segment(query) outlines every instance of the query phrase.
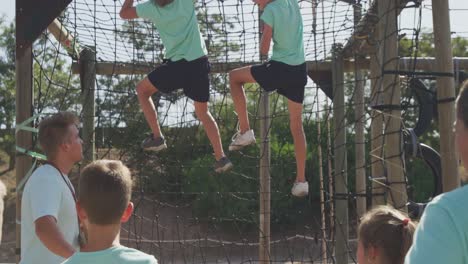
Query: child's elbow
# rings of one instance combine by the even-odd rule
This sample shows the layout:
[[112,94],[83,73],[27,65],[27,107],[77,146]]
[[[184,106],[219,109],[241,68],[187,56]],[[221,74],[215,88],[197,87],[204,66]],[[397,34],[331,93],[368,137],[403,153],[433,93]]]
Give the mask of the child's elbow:
[[125,20],[132,19],[135,17],[130,13],[132,13],[131,10],[125,9],[123,10],[121,10],[119,14],[122,19],[127,19]]
[[122,12],[121,10],[119,14],[120,18],[124,19],[128,19],[128,17],[126,16],[124,11],[122,9]]
[[264,56],[268,56],[269,51],[269,47],[261,47],[260,52],[261,55]]

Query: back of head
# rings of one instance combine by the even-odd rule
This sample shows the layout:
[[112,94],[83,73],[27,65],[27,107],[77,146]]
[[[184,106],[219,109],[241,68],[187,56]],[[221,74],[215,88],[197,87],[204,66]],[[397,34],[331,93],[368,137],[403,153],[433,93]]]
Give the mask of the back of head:
[[374,209],[365,214],[361,220],[358,232],[359,240],[365,251],[371,247],[378,249],[381,255],[381,258],[385,264],[403,264],[405,256],[412,244],[414,232],[415,232],[416,226],[414,222],[410,221],[408,217],[399,211],[387,206],[382,206]]
[[130,171],[121,161],[111,160],[98,160],[86,166],[81,174],[79,182],[79,193],[78,200],[81,206],[86,212],[90,223],[98,225],[108,225],[120,223],[121,218],[130,201],[131,197],[132,183]]
[[39,124],[39,134],[38,132],[39,142],[41,147],[44,151],[48,158],[53,158],[58,150],[59,145],[65,143],[68,139],[69,133],[69,129],[70,125],[74,125],[78,126],[79,122],[78,117],[74,114],[70,112],[60,112],[42,120]]

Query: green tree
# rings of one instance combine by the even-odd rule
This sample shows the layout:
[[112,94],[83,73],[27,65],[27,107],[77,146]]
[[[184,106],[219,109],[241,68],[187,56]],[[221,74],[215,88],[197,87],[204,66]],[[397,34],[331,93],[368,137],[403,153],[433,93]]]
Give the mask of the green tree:
[[13,22],[7,23],[5,17],[0,17],[0,130],[5,132],[0,134],[0,148],[6,151],[10,159],[8,170],[14,169],[15,161],[15,148],[14,150],[15,140],[12,127],[13,128],[15,117],[15,34],[15,27]]

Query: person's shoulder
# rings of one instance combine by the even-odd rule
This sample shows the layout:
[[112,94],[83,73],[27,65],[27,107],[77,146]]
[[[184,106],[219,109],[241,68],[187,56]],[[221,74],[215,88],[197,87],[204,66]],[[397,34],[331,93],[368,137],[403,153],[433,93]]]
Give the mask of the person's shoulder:
[[27,186],[39,184],[43,185],[47,183],[55,183],[59,178],[56,176],[60,176],[59,172],[53,167],[51,165],[45,164],[35,169],[28,180],[25,188],[27,188]]
[[428,208],[431,208],[435,207],[440,208],[446,211],[451,215],[461,215],[463,214],[468,216],[468,212],[465,210],[465,206],[468,201],[468,185],[461,187],[446,193],[444,193],[436,197],[428,204]]
[[157,264],[157,261],[154,256],[145,253],[136,249],[122,246],[119,246],[115,251],[119,258],[120,259],[122,259],[124,263],[141,264]]
[[465,185],[465,186],[458,188],[446,193],[444,193],[434,198],[430,203],[431,204],[446,205],[454,203],[453,202],[466,204],[468,200],[468,185]]
[[265,6],[265,9],[269,8],[270,9],[275,10],[280,9],[287,8],[291,5],[289,5],[289,0],[274,0],[270,2]]
[[276,1],[272,1],[267,4],[264,8],[263,12],[273,11],[277,9],[279,6],[279,1],[275,0]]

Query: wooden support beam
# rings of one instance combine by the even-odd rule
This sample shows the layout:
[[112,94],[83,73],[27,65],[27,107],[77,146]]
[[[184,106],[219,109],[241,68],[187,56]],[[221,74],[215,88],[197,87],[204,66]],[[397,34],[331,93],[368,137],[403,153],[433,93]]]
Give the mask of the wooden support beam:
[[[271,237],[271,178],[270,172],[271,168],[271,156],[270,137],[271,119],[269,97],[269,93],[262,88],[261,91],[259,107],[260,131],[260,141],[259,178],[260,181],[259,198],[259,264],[266,264],[271,263],[271,249],[270,245]],[[259,9],[258,13],[259,33],[259,39],[262,39],[263,21],[260,17],[263,11]],[[260,60],[263,61],[267,59],[267,55],[262,55],[260,51]]]
[[[33,112],[33,77],[33,66],[32,46],[25,48],[20,47],[17,42],[16,49],[16,125],[20,124],[31,117]],[[18,187],[24,177],[30,169],[32,165],[32,159],[30,156],[16,152],[16,182]],[[22,194],[17,187],[16,199],[16,262],[18,263],[20,259],[21,243],[21,202]],[[16,146],[27,150],[31,150],[33,145],[32,141],[33,137],[31,131],[20,130],[15,134],[16,142]]]
[[[139,62],[132,63],[114,62],[96,62],[96,75],[120,75],[143,74],[147,74],[160,64],[139,63]],[[435,72],[437,71],[435,58],[420,58],[416,59],[409,57],[404,57],[399,59],[399,68],[401,72],[406,71],[410,72],[414,70],[429,72]],[[214,62],[212,65],[212,73],[226,73],[233,69],[251,65],[258,64],[261,62],[230,62],[226,63],[218,62]],[[370,58],[366,58],[356,62],[353,60],[344,60],[343,69],[346,72],[354,72],[356,68],[363,70],[370,69]],[[322,71],[324,72],[332,70],[332,62],[327,60],[328,61],[307,61],[308,73]],[[454,58],[453,60],[459,70],[468,70],[468,60],[467,56],[462,58]],[[80,68],[79,63],[72,63],[72,71],[75,75],[80,73]]]
[[[355,193],[357,194],[356,201],[356,212],[358,221],[355,222],[359,227],[359,219],[363,216],[367,209],[366,196],[366,170],[365,147],[365,133],[364,135],[366,121],[365,110],[364,88],[365,84],[364,75],[360,68],[356,67],[354,72],[355,80],[354,84],[355,112],[355,121],[354,119],[355,127],[355,158],[356,156],[355,165]],[[361,5],[353,5],[354,13],[354,22],[357,24],[361,16]],[[359,59],[360,54],[355,54],[355,61]]]
[[69,55],[73,58],[78,60],[79,58],[79,46],[75,39],[66,28],[62,25],[58,19],[54,19],[50,25],[48,27],[49,32],[56,38],[67,51]]
[[[386,187],[384,167],[383,165],[384,155],[383,146],[384,148],[383,123],[383,114],[379,111],[371,109],[371,136],[370,140],[371,148],[370,153],[371,173],[370,177],[372,180],[371,187],[372,199],[371,203],[373,208],[374,207],[385,204],[385,199]],[[378,56],[378,49],[376,46],[374,51],[371,55],[370,79],[371,85],[371,106],[380,105],[384,105],[381,85],[381,81],[379,78],[380,73],[381,73]],[[378,30],[374,30],[373,34],[378,35]]]
[[80,75],[82,92],[81,97],[83,112],[82,111],[83,127],[82,131],[83,133],[83,166],[84,166],[94,161],[95,157],[95,93],[96,73],[96,69],[95,65],[96,55],[95,51],[89,48],[86,48],[82,50],[80,63],[82,67],[82,72]]
[[[358,23],[355,30],[352,34],[348,41],[345,45],[343,53],[343,58],[348,58],[353,57],[355,53],[363,52],[367,54],[370,33],[372,33],[376,26],[379,20],[378,11],[378,7],[377,0],[374,0],[364,16],[361,19]],[[399,3],[397,7],[397,17],[404,8],[411,0],[399,0]]]
[[333,50],[333,102],[334,136],[334,152],[335,156],[334,161],[335,165],[334,176],[335,181],[336,205],[335,235],[336,241],[335,256],[337,264],[348,264],[348,232],[349,228],[348,223],[348,197],[347,162],[346,133],[346,117],[345,113],[346,107],[345,103],[344,80],[343,59],[341,55],[341,50],[339,46],[334,45]]
[[381,63],[380,69],[382,69],[382,91],[384,95],[384,101],[385,105],[392,106],[383,110],[385,121],[384,128],[385,144],[384,148],[385,154],[385,167],[387,170],[387,183],[389,187],[387,203],[392,205],[399,210],[406,210],[407,197],[406,182],[404,170],[404,161],[402,145],[401,121],[401,110],[399,107],[401,103],[401,90],[399,80],[399,75],[391,72],[399,72],[398,53],[398,34],[397,17],[398,17],[396,1],[379,0],[378,8],[378,12],[382,27],[380,28],[381,32],[379,40],[379,60]]
[[16,40],[17,46],[21,49],[25,49],[31,46],[32,44],[48,26],[53,20],[59,16],[61,12],[65,9],[72,0],[43,0],[39,1],[29,0],[16,0],[16,21],[17,33]]
[[[443,191],[446,192],[456,188],[460,185],[460,180],[458,176],[458,162],[457,155],[455,151],[455,138],[452,129],[455,118],[455,108],[453,98],[455,98],[455,86],[453,77],[448,76],[437,78],[437,100],[450,100],[438,105],[439,126],[440,138],[440,150],[442,167]],[[449,5],[448,1],[432,0],[434,39],[437,71],[448,73],[452,73],[453,66],[450,25],[449,9]]]

